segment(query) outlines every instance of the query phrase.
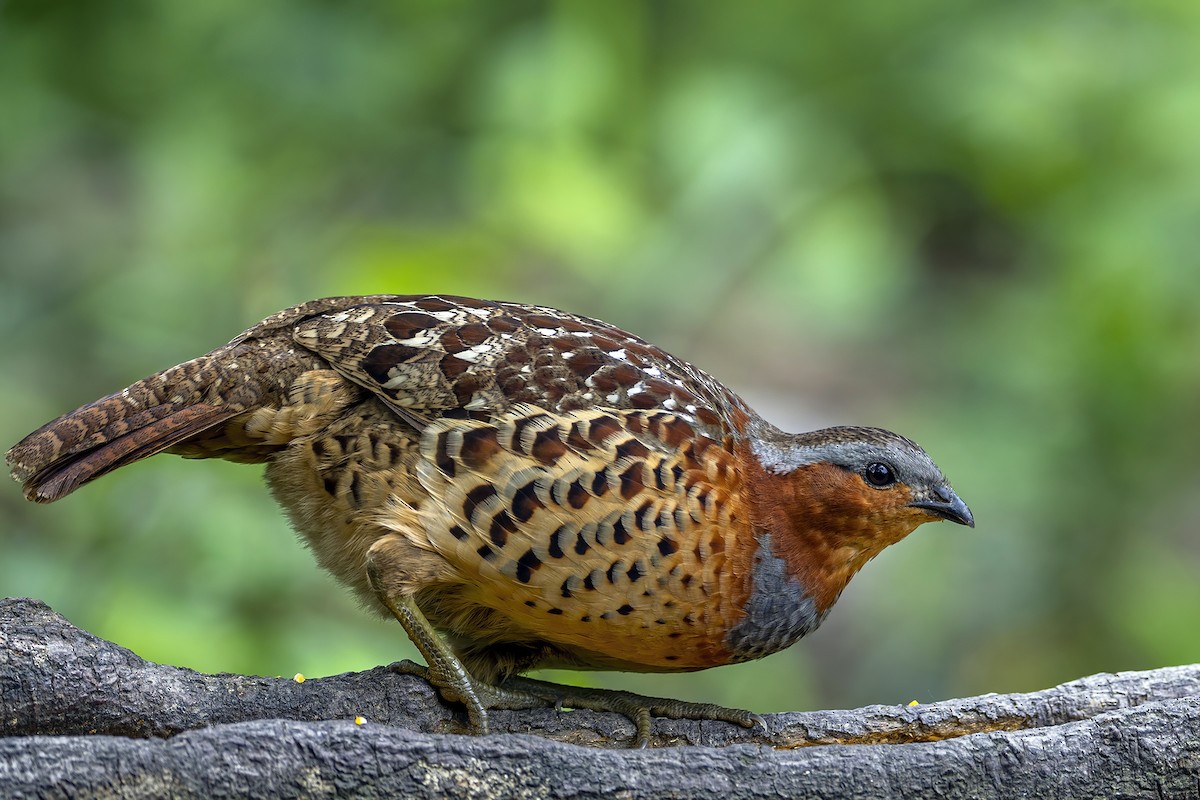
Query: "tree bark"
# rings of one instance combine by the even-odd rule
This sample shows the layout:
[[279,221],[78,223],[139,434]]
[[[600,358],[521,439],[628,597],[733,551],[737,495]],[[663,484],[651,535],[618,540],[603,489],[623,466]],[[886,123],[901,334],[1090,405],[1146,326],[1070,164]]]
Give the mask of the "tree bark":
[[746,730],[725,723],[656,720],[652,748],[628,750],[633,724],[620,716],[582,711],[490,711],[493,736],[463,736],[465,714],[442,704],[424,681],[385,668],[304,681],[225,674],[209,675],[147,662],[125,649],[81,631],[37,600],[0,600],[0,796],[338,797],[343,796],[462,797],[899,797],[989,798],[1022,795],[1041,797],[1200,797],[1200,665],[1084,678],[1049,690],[1021,695],[991,695],[929,704],[767,715],[764,728]]

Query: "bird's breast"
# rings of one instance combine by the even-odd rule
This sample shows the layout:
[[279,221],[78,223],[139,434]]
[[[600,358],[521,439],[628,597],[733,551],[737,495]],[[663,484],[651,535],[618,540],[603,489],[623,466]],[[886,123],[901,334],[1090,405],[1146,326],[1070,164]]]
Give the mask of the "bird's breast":
[[784,557],[775,552],[771,534],[761,530],[756,532],[757,549],[750,569],[749,594],[744,607],[745,617],[726,634],[726,644],[733,661],[748,661],[766,656],[788,647],[820,626],[829,608],[822,610],[800,581],[789,569]]

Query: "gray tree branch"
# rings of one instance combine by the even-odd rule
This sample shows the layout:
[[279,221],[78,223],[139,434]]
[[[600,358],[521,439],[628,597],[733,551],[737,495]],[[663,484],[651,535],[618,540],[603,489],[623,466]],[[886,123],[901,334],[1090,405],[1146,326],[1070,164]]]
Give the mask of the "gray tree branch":
[[1084,678],[1046,691],[1017,695],[990,695],[914,706],[876,706],[853,710],[768,715],[765,730],[745,730],[725,723],[657,720],[651,750],[627,750],[633,725],[616,715],[548,710],[491,713],[494,736],[463,736],[464,714],[442,704],[424,681],[383,668],[308,681],[208,674],[146,662],[130,651],[81,631],[39,601],[12,599],[0,602],[0,797],[45,796],[315,797],[356,796],[461,797],[913,797],[983,798],[1013,796],[1200,797],[1200,665]]

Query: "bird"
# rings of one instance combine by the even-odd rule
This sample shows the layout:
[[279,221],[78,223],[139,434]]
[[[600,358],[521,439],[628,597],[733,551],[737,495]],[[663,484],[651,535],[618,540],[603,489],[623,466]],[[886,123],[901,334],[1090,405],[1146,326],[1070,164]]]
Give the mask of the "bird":
[[265,465],[267,486],[318,563],[378,613],[397,619],[427,663],[396,662],[394,669],[427,679],[447,703],[464,705],[470,732],[487,734],[489,709],[586,708],[625,714],[635,725],[635,745],[648,745],[654,717],[720,720],[750,728],[763,722],[755,713],[721,706],[549,683],[522,674],[536,668],[683,673],[758,659],[788,647],[820,626],[852,577],[871,559],[925,522],[946,520],[974,528],[974,517],[926,451],[908,438],[877,427],[845,426],[787,434],[758,416],[739,396],[702,370],[613,325],[545,306],[431,294],[334,297],[306,302],[276,313],[205,355],[160,372],[46,423],[8,450],[6,461],[28,500],[48,504],[119,467],[161,452]]

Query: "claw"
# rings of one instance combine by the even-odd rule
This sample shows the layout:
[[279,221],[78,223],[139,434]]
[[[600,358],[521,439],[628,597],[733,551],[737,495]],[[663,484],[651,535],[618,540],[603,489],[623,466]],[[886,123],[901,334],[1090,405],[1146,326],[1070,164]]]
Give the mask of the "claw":
[[633,720],[635,727],[635,749],[648,749],[650,737],[652,730],[652,723],[649,706],[641,706],[636,709],[634,713]]
[[414,675],[428,681],[429,671],[427,667],[410,660],[407,659],[390,664],[389,668],[400,674]]

